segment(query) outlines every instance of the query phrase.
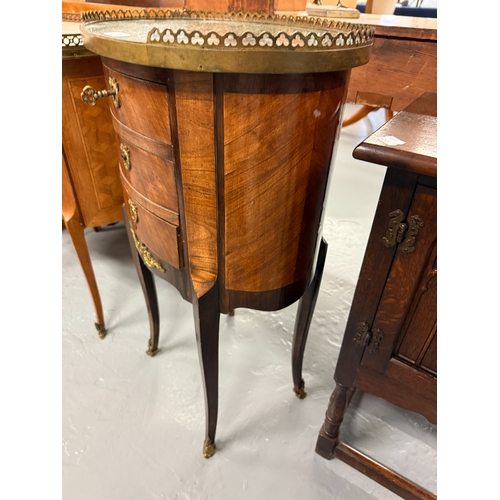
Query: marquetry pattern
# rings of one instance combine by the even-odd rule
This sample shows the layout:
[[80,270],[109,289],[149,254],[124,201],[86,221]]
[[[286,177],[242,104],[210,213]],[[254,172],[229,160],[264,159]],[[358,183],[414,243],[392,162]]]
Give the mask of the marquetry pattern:
[[106,209],[121,204],[123,197],[118,168],[118,152],[119,144],[113,128],[109,113],[109,106],[106,100],[99,100],[94,107],[86,106],[81,99],[81,93],[85,85],[91,85],[95,88],[105,88],[103,77],[93,78],[88,78],[72,79],[67,82],[71,90],[75,113],[80,125],[80,129],[91,174],[95,193],[98,199],[99,209]]

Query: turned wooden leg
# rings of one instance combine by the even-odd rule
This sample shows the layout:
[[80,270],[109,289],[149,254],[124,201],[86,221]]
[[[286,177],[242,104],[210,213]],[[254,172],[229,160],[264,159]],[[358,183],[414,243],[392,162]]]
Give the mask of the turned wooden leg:
[[106,332],[104,318],[101,300],[87,245],[84,234],[84,228],[78,216],[76,216],[64,221],[65,225],[73,244],[78,258],[84,273],[88,286],[90,290],[95,310],[97,320],[95,326],[101,339],[105,338]]
[[218,301],[218,286],[216,283],[205,295],[195,298],[194,304],[194,313],[196,337],[199,355],[205,396],[206,414],[206,434],[203,449],[203,454],[205,458],[209,458],[214,454],[216,449],[215,442],[218,408],[218,361],[219,339],[219,321],[220,315]]
[[148,342],[148,349],[145,353],[152,357],[158,353],[159,331],[160,322],[159,317],[159,310],[156,289],[154,280],[154,276],[144,263],[138,254],[130,228],[125,207],[123,205],[123,216],[131,252],[144,295],[147,308],[150,327],[150,338]]
[[302,400],[306,395],[304,387],[304,382],[302,378],[302,368],[304,352],[310,325],[314,311],[323,273],[328,246],[326,241],[322,239],[320,245],[314,278],[309,285],[299,302],[294,330],[292,349],[292,374],[295,394]]
[[323,425],[320,430],[316,446],[316,452],[325,458],[329,459],[333,457],[335,449],[339,443],[340,426],[344,418],[345,412],[355,390],[354,388],[347,388],[337,383],[335,388],[330,398]]

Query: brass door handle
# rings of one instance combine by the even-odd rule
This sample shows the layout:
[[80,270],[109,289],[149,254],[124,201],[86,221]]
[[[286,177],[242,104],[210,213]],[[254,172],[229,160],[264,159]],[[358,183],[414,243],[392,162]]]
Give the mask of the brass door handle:
[[111,88],[111,90],[104,90],[96,91],[92,86],[88,85],[84,87],[81,96],[83,102],[89,106],[94,106],[99,98],[104,98],[112,96],[113,102],[116,108],[120,107],[119,91],[119,87],[118,83],[114,78],[110,77],[108,81]]

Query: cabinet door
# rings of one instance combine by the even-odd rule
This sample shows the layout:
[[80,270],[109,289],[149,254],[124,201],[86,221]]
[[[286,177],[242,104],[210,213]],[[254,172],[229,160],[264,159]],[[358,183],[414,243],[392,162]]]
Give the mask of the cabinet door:
[[[420,366],[427,349],[430,345],[434,336],[437,311],[436,304],[437,256],[436,190],[425,186],[418,186],[405,221],[408,227],[401,243],[399,243],[372,327],[373,338],[364,355],[362,364],[380,372],[384,371],[390,359],[395,356],[415,366]],[[415,236],[411,232],[419,232]]]
[[436,295],[437,291],[437,216],[436,190],[425,186],[417,186],[412,202],[405,220],[408,227],[402,241],[398,245],[371,329],[371,339],[364,353],[356,386],[363,390],[379,395],[399,405],[424,414],[432,421],[435,417],[437,362],[437,327],[436,323],[437,313]]

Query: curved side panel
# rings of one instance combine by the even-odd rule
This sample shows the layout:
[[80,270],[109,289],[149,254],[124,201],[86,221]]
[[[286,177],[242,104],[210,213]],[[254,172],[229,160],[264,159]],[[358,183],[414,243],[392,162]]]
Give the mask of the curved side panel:
[[225,225],[222,234],[223,271],[224,287],[230,291],[249,292],[275,291],[304,281],[311,271],[319,234],[322,209],[334,144],[339,129],[349,72],[310,75],[221,75],[219,98],[222,102],[223,140],[218,143],[219,172],[224,202],[221,224]]

